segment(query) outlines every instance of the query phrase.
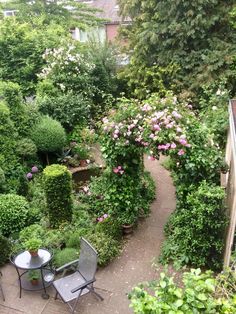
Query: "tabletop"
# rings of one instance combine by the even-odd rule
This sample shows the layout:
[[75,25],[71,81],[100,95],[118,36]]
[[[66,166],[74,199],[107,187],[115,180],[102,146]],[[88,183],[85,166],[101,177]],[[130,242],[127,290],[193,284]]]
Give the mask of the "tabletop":
[[46,249],[39,249],[38,252],[38,256],[34,257],[32,257],[30,253],[27,251],[22,252],[15,256],[13,261],[16,267],[22,269],[27,270],[38,269],[48,264],[52,258],[52,254]]

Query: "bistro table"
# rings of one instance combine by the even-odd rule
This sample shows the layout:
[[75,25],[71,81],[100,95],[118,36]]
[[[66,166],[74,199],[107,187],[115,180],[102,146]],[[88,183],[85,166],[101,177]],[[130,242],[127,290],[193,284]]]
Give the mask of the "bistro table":
[[[42,297],[47,300],[50,297],[47,293],[46,288],[50,286],[54,278],[54,273],[50,265],[50,262],[52,258],[51,252],[46,249],[42,248],[38,250],[38,256],[34,257],[28,251],[24,251],[11,258],[11,262],[15,267],[18,275],[20,288],[20,299],[21,295],[22,289],[27,290],[33,291],[44,290]],[[27,277],[29,276],[29,272],[37,269],[40,273],[40,277],[37,285],[32,285],[30,281]]]

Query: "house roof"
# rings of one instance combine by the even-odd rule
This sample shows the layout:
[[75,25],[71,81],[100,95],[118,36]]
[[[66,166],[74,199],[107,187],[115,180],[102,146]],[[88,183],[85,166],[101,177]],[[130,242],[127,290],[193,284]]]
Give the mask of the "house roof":
[[132,21],[128,18],[127,17],[124,21],[120,15],[119,17],[119,7],[116,0],[78,0],[76,1],[84,3],[94,8],[97,8],[103,11],[99,12],[97,12],[96,15],[97,17],[109,20],[105,23],[109,24],[113,24],[123,22],[128,22]]

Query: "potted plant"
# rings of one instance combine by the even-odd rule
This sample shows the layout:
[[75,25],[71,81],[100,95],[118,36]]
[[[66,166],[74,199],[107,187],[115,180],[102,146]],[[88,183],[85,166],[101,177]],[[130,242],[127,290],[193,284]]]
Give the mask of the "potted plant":
[[77,156],[78,154],[78,157],[80,161],[80,166],[82,167],[86,167],[87,163],[86,160],[89,159],[89,152],[88,148],[83,145],[84,146],[80,145],[76,145],[73,149],[73,151]]
[[39,284],[40,272],[39,270],[30,270],[28,273],[28,279],[31,283],[33,286],[34,284],[34,286]]
[[128,235],[126,234],[131,234],[133,231],[133,227],[135,223],[137,220],[137,214],[133,211],[125,211],[121,213],[118,218],[119,223],[122,227],[123,234]]
[[38,256],[38,250],[42,245],[42,241],[40,239],[36,238],[33,238],[29,239],[29,240],[25,242],[25,246],[26,250],[28,250],[32,257],[34,257]]

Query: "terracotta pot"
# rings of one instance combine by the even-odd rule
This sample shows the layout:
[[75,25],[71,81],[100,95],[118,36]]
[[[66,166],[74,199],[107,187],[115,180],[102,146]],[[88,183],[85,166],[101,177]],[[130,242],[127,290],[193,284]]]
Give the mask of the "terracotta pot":
[[33,257],[37,257],[38,255],[38,250],[36,251],[31,251],[29,250],[30,255]]
[[86,160],[80,160],[80,166],[82,167],[86,167],[87,165],[87,164]]
[[30,281],[33,286],[35,286],[39,284],[39,283],[38,279],[33,279],[31,280]]
[[126,225],[122,225],[123,234],[126,235],[131,234],[133,231],[133,224],[127,225],[129,224],[124,224]]

